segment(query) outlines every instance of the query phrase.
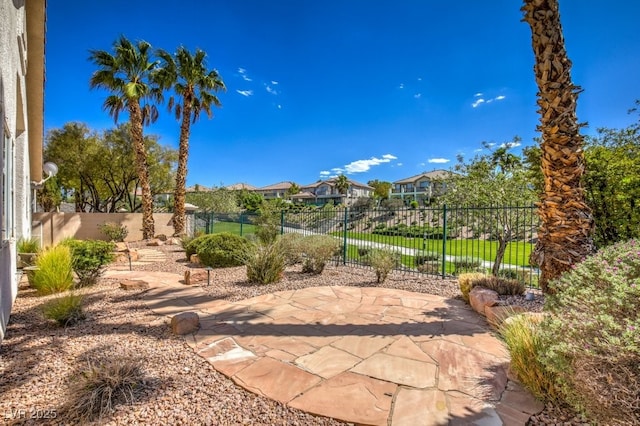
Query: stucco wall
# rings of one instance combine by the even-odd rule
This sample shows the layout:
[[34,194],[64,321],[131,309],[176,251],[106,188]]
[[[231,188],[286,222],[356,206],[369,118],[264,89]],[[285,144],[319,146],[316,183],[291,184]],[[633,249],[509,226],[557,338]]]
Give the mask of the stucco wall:
[[[105,239],[105,235],[100,232],[99,225],[108,222],[114,222],[126,226],[128,231],[127,241],[136,241],[142,239],[142,213],[34,213],[31,234],[41,240],[43,246],[52,246],[69,237],[77,239]],[[169,236],[173,235],[174,231],[170,221],[172,217],[172,213],[154,213],[155,229],[155,235],[163,234]]]

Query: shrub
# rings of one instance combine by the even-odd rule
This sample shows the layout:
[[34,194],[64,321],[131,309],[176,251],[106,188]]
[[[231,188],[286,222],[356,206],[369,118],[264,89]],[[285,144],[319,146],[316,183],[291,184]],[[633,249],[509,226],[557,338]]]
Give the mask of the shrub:
[[247,277],[249,281],[264,284],[270,284],[281,280],[286,266],[286,258],[285,251],[279,240],[269,243],[255,243],[250,246],[244,257],[244,262],[247,267]]
[[469,304],[469,294],[473,286],[473,281],[484,278],[487,276],[483,273],[475,272],[470,273],[463,273],[458,276],[458,281],[459,285],[462,295],[463,299]]
[[126,226],[113,222],[106,222],[98,226],[100,230],[106,237],[109,241],[120,242],[124,241],[128,234],[128,230]]
[[302,241],[305,237],[301,234],[295,233],[289,233],[280,236],[278,241],[281,248],[285,257],[286,265],[294,265],[302,262],[302,256],[301,249]]
[[260,213],[255,222],[256,223],[255,234],[260,242],[267,244],[275,241],[281,231],[281,210],[275,205],[268,202],[263,202],[260,208]]
[[376,274],[376,283],[383,283],[386,279],[389,273],[400,264],[400,254],[387,249],[372,249],[367,256],[369,264],[372,266]]
[[37,268],[34,272],[32,286],[36,289],[39,294],[43,295],[61,292],[68,290],[73,284],[72,260],[71,251],[66,245],[59,245],[45,250],[38,256],[36,263]]
[[433,262],[438,261],[441,259],[439,253],[426,252],[425,253],[419,254],[414,257],[414,264],[417,266],[421,265],[427,262]]
[[441,274],[442,272],[442,263],[439,261],[427,261],[423,263],[418,265],[417,264],[417,268],[418,272],[428,274]]
[[304,256],[302,271],[306,273],[321,274],[326,264],[340,247],[340,243],[332,237],[324,235],[310,235],[312,236],[307,236],[302,240],[301,249]]
[[409,205],[410,208],[413,209],[417,209],[419,207],[419,203],[415,200],[412,200]]
[[206,234],[199,236],[189,240],[182,246],[185,250],[185,254],[188,261],[192,255],[197,253],[198,248],[205,240]]
[[18,239],[16,248],[18,253],[38,253],[40,250],[40,243],[39,239],[34,237],[26,238],[21,238]]
[[505,269],[500,269],[498,272],[497,276],[502,278],[511,279],[521,279],[523,274],[519,273],[516,269],[507,268]]
[[555,293],[547,295],[545,305],[548,314],[541,325],[541,337],[547,349],[542,358],[545,365],[557,376],[566,400],[577,410],[585,412],[592,421],[601,424],[637,424],[640,413],[640,315],[640,243],[636,239],[602,249],[550,284],[550,289]]
[[528,314],[519,314],[510,317],[501,325],[500,332],[510,353],[511,360],[510,367],[520,382],[537,398],[541,400],[554,401],[559,398],[559,391],[555,383],[555,376],[542,364],[541,359],[546,350],[540,338],[540,325],[541,317]]
[[144,378],[141,361],[124,358],[113,358],[100,362],[89,362],[88,367],[76,375],[77,379],[71,382],[69,413],[70,417],[83,423],[108,416],[115,405],[126,403],[131,404],[135,399],[137,395],[144,387]]
[[248,249],[249,243],[247,239],[240,236],[229,233],[214,234],[206,235],[195,240],[203,239],[198,245],[197,253],[201,263],[214,268],[230,267],[243,265],[243,259],[246,255]]
[[43,313],[46,318],[56,321],[59,325],[63,326],[72,325],[85,318],[82,308],[82,296],[78,296],[70,293],[68,294],[49,301],[43,305]]
[[70,239],[65,241],[61,244],[68,246],[71,250],[72,258],[72,267],[79,279],[78,286],[85,286],[94,284],[103,271],[104,267],[113,261],[115,256],[113,251],[115,247],[114,243],[97,240],[78,240]]
[[501,278],[502,277],[488,276],[483,276],[485,277],[474,279],[471,283],[471,288],[479,286],[495,291],[500,295],[522,295],[526,289],[525,284],[517,280]]
[[467,272],[479,272],[481,268],[481,261],[470,257],[462,257],[460,258],[456,258],[453,262],[456,274]]
[[370,251],[370,249],[368,248],[358,247],[357,249],[357,253],[359,257],[364,257],[368,255]]

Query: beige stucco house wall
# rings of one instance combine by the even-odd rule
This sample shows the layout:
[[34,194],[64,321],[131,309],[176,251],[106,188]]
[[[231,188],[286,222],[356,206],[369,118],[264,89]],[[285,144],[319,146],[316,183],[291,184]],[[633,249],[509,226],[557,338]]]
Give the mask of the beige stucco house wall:
[[16,243],[19,238],[31,236],[31,180],[41,180],[42,172],[43,108],[44,64],[45,0],[0,0],[0,171],[2,175],[0,182],[0,340],[3,339],[10,312],[17,293],[18,277],[16,266]]

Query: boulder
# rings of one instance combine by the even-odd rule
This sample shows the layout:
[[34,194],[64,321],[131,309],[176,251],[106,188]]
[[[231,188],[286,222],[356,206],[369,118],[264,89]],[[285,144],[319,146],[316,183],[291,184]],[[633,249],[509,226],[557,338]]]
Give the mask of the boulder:
[[200,265],[200,260],[197,254],[192,254],[194,255],[191,255],[189,260],[190,262],[190,263],[198,265],[199,263]]
[[174,334],[182,335],[192,333],[198,330],[199,326],[199,317],[197,313],[193,312],[183,312],[172,317],[171,322],[171,329]]
[[186,270],[184,276],[184,285],[192,285],[198,283],[207,281],[207,275],[206,271],[197,270],[199,271]]
[[520,306],[512,305],[507,305],[501,306],[497,305],[495,306],[486,306],[484,311],[487,320],[494,328],[499,328],[505,320],[514,315],[520,314],[527,311],[526,309]]
[[140,280],[124,280],[120,282],[120,287],[125,290],[142,290],[147,289],[149,288],[149,284],[147,282]]
[[158,234],[155,238],[163,242],[167,241],[167,236],[164,234]]
[[498,294],[496,291],[488,289],[483,287],[477,286],[472,289],[469,294],[469,298],[470,304],[473,308],[477,312],[482,315],[486,315],[485,312],[485,307],[490,306],[488,307],[494,306],[498,304]]
[[168,238],[165,243],[168,245],[179,245],[181,244],[181,240],[179,238],[171,237],[172,238]]
[[158,239],[153,239],[147,243],[147,246],[160,246],[164,245],[164,242],[162,240]]
[[115,251],[118,252],[124,252],[128,250],[128,245],[124,242],[116,242],[115,245]]
[[139,258],[139,254],[137,249],[130,249],[129,251],[129,255],[131,259],[131,261],[137,261]]

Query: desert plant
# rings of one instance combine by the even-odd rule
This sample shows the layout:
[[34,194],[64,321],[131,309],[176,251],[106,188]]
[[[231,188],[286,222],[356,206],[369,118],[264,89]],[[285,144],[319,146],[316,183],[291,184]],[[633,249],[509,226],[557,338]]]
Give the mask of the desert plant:
[[115,243],[96,240],[83,240],[67,239],[62,244],[67,246],[71,249],[72,259],[72,268],[78,277],[79,281],[77,285],[81,287],[94,284],[103,271],[105,266],[113,261],[115,257],[113,251],[115,247]]
[[281,280],[286,266],[286,255],[284,249],[278,240],[268,243],[255,243],[249,246],[244,258],[244,262],[247,268],[247,277],[250,282],[255,282],[263,284],[270,284]]
[[546,348],[541,360],[557,377],[565,398],[574,408],[587,414],[589,420],[599,424],[637,424],[640,416],[640,315],[640,243],[636,239],[604,248],[549,284],[552,294],[548,294],[545,300],[546,316],[541,325],[541,338]]
[[357,251],[359,257],[364,257],[368,255],[370,250],[369,248],[359,247],[358,246]]
[[22,237],[18,239],[16,247],[18,253],[38,253],[40,250],[40,243],[39,239],[34,237],[26,238]]
[[383,283],[386,279],[389,273],[400,264],[400,257],[399,253],[384,249],[373,249],[367,254],[368,262],[373,268],[376,274],[376,283]]
[[113,222],[106,222],[98,226],[100,230],[106,237],[109,241],[120,242],[124,241],[128,234],[128,230],[126,226]]
[[72,325],[85,318],[85,317],[82,307],[82,296],[76,295],[69,293],[69,294],[53,299],[44,304],[42,308],[44,316],[49,319],[56,321],[59,325],[64,326]]
[[458,274],[466,272],[479,272],[481,268],[481,261],[477,259],[469,257],[460,257],[462,258],[457,258],[453,260],[453,264],[455,269],[455,273]]
[[559,396],[559,391],[555,382],[555,375],[547,369],[540,360],[546,349],[540,338],[540,323],[541,319],[540,315],[524,314],[519,314],[510,317],[500,325],[500,332],[510,353],[510,367],[520,382],[538,399],[548,401],[556,401]]
[[305,236],[301,243],[301,251],[304,257],[302,271],[306,273],[321,274],[326,264],[334,255],[341,245],[337,240],[332,237],[324,235],[311,235],[309,236]]
[[69,393],[70,404],[68,410],[69,417],[81,423],[102,418],[110,414],[112,410],[116,405],[125,403],[130,404],[134,401],[140,391],[144,389],[144,376],[141,361],[127,358],[113,358],[102,361],[89,361],[86,369],[79,372],[71,383]]
[[469,304],[469,294],[473,286],[473,281],[484,278],[486,276],[484,273],[476,272],[470,272],[468,273],[463,273],[458,276],[458,281],[459,285],[462,295],[463,299]]
[[255,221],[256,225],[255,234],[260,241],[261,242],[266,244],[274,242],[281,231],[281,211],[276,204],[264,201],[260,207],[260,214]]
[[492,276],[483,276],[485,277],[478,278],[471,281],[471,288],[478,286],[496,291],[500,295],[522,295],[526,289],[525,284],[520,281],[516,280]]
[[191,256],[197,253],[198,248],[205,240],[206,235],[208,234],[204,234],[199,236],[192,239],[187,238],[185,243],[182,245],[185,250],[185,254],[188,261],[191,257]]
[[41,295],[56,293],[68,290],[73,285],[72,257],[70,248],[64,245],[60,245],[44,250],[38,257],[36,261],[37,269],[33,273],[33,280],[32,285],[37,291]]
[[417,268],[418,272],[428,274],[441,274],[442,272],[442,263],[439,261],[427,261],[425,262],[417,265]]
[[240,236],[229,233],[214,234],[206,235],[197,239],[203,238],[198,244],[197,253],[201,263],[214,268],[230,267],[243,265],[243,259],[246,255],[248,249],[249,243],[247,239]]
[[436,262],[440,260],[441,258],[439,253],[429,252],[423,252],[425,253],[417,254],[414,258],[414,264],[417,266],[421,265],[427,262]]
[[295,233],[287,233],[279,237],[279,242],[280,246],[284,253],[287,265],[293,265],[297,264],[302,263],[302,256],[301,249],[302,241],[305,237],[301,234]]

